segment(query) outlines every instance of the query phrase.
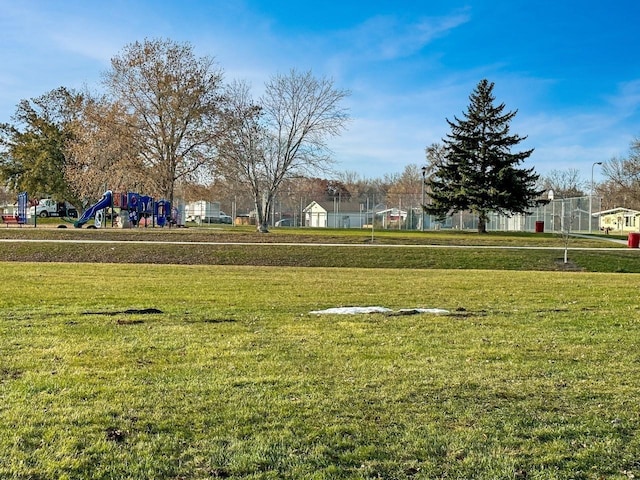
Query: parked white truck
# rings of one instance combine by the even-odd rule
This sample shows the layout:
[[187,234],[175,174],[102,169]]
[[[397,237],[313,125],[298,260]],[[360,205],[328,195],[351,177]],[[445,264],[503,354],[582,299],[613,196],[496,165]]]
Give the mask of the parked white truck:
[[198,223],[221,223],[232,224],[232,217],[220,210],[220,202],[197,201],[187,204],[185,210],[187,221],[190,221]]
[[58,203],[51,199],[47,198],[45,199],[41,199],[36,206],[31,207],[29,211],[31,216],[37,216],[42,218],[63,216],[77,218],[78,214],[77,209],[67,202]]

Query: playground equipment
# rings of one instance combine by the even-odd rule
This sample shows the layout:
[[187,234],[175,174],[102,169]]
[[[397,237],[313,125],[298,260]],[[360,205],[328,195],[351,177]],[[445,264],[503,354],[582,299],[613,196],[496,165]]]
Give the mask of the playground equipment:
[[11,224],[13,224],[21,226],[27,223],[28,196],[26,192],[22,192],[18,194],[18,209],[16,214],[15,210],[12,214],[2,214],[1,217],[2,221],[7,227]]
[[163,227],[174,222],[172,216],[171,205],[169,201],[165,200],[154,201],[152,197],[132,192],[115,194],[110,191],[106,191],[100,200],[88,208],[74,224],[75,228],[80,228],[94,217],[94,228],[101,228],[105,218],[105,210],[110,209],[112,224],[119,227],[156,226]]
[[110,190],[105,192],[100,200],[96,203],[85,210],[83,214],[73,225],[77,228],[81,228],[85,224],[92,218],[95,217],[95,225],[98,229],[101,225],[102,219],[100,215],[96,216],[98,212],[103,210],[111,206],[112,202],[112,193]]

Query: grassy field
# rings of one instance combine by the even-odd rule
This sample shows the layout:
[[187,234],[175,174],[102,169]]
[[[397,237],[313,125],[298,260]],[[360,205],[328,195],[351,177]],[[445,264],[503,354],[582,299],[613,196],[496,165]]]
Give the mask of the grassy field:
[[[612,272],[640,273],[640,250],[626,248],[624,244],[610,242],[610,238],[571,238],[570,243],[569,264],[563,264],[563,241],[558,235],[495,232],[485,235],[469,232],[452,231],[424,232],[382,231],[374,233],[373,242],[370,233],[352,229],[276,229],[270,234],[257,234],[250,228],[223,227],[204,229],[182,229],[86,230],[88,229],[26,228],[0,228],[0,261],[77,262],[108,263],[281,266],[380,268],[403,268],[514,270]],[[69,243],[49,242],[52,240],[63,240]],[[116,241],[118,243],[88,243],[97,242]]]
[[[29,479],[381,478],[398,479],[465,478],[493,479],[530,478],[633,478],[640,475],[638,348],[639,309],[636,276],[620,272],[640,272],[639,251],[596,238],[570,240],[569,264],[562,263],[562,239],[555,235],[457,232],[366,232],[350,230],[277,229],[265,236],[244,228],[101,230],[26,228],[0,229],[0,440],[0,478]],[[400,308],[433,307],[450,310],[448,315],[314,315],[310,311],[344,305]]]
[[[640,317],[635,274],[469,270],[121,264],[26,263],[0,262],[0,479],[119,479],[298,478],[327,479],[346,478],[428,479],[439,478],[513,479],[625,479],[640,475],[639,335]],[[314,315],[311,310],[347,305],[380,305],[392,308],[435,307],[450,310],[450,315]]]
[[[310,228],[272,228],[269,234],[259,234],[252,225],[239,227],[216,224],[206,227],[190,228],[147,228],[125,229],[110,228],[96,229],[76,229],[58,219],[47,219],[48,223],[35,228],[31,226],[4,228],[0,228],[0,239],[104,239],[128,241],[184,241],[188,242],[209,241],[229,242],[282,243],[286,242],[364,244],[374,243],[387,245],[391,244],[414,245],[439,245],[458,246],[462,245],[507,246],[531,246],[560,247],[564,245],[560,235],[549,233],[538,234],[525,232],[491,232],[481,235],[474,231],[464,230],[431,230],[425,231],[387,230],[352,229]],[[626,239],[626,237],[613,235],[603,236],[594,235],[590,238],[576,238],[571,240],[571,247],[609,247],[614,245],[602,241],[609,239]],[[55,228],[62,225],[66,228]]]

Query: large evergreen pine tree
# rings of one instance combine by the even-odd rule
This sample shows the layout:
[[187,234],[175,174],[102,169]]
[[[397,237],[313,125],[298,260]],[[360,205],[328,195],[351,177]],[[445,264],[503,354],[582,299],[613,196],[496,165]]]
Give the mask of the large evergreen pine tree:
[[470,96],[470,104],[462,119],[454,118],[454,122],[447,120],[452,132],[443,140],[446,150],[445,162],[437,166],[433,174],[425,183],[430,190],[431,204],[425,207],[427,213],[443,218],[448,214],[463,211],[472,211],[479,216],[478,232],[485,234],[489,211],[505,214],[523,213],[540,202],[539,197],[542,192],[535,188],[539,176],[531,169],[518,168],[519,164],[531,155],[533,149],[512,154],[511,149],[527,137],[510,134],[509,124],[518,111],[504,113],[505,104],[494,105],[493,84],[484,79],[477,86]]

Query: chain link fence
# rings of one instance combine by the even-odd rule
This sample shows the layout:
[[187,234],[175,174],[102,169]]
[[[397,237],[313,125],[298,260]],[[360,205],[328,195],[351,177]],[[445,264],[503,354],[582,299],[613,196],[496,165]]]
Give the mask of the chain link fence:
[[[465,230],[477,230],[478,216],[468,212],[459,212],[448,216],[443,220],[438,220],[433,216],[423,214],[420,194],[392,195],[376,194],[346,201],[339,198],[321,201],[309,197],[289,195],[276,198],[269,219],[269,225],[303,226],[322,226],[330,228],[370,228],[373,220],[373,227],[377,229],[424,230],[456,229]],[[491,212],[488,217],[487,230],[496,231],[536,232],[542,229],[547,232],[561,233],[567,230],[578,232],[598,231],[599,227],[598,218],[591,214],[601,211],[601,198],[594,196],[584,196],[564,199],[554,199],[546,205],[531,209],[528,214],[503,215]],[[222,209],[234,219],[234,224],[255,224],[255,215],[251,201],[247,198],[237,196],[227,199],[215,200],[220,203]],[[324,223],[318,223],[317,213],[310,215],[308,208],[313,201],[324,205],[326,213]]]

